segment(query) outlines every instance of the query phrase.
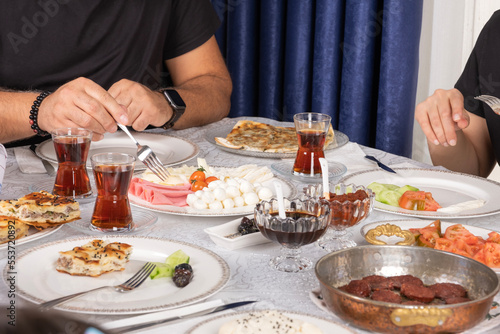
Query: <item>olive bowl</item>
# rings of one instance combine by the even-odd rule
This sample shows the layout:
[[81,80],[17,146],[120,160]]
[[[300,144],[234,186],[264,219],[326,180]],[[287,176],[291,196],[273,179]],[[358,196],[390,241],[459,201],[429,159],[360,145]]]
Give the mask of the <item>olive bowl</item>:
[[[350,248],[327,254],[316,263],[315,273],[320,285],[321,295],[328,309],[352,325],[374,332],[389,333],[450,333],[461,332],[471,328],[483,321],[491,308],[493,299],[500,289],[499,279],[494,271],[484,264],[460,255],[423,247],[389,245],[377,246],[368,245]],[[356,296],[339,289],[353,280],[372,275],[391,276],[412,275],[421,279],[425,285],[448,282],[463,285],[472,301],[456,304],[419,306],[376,301]]]

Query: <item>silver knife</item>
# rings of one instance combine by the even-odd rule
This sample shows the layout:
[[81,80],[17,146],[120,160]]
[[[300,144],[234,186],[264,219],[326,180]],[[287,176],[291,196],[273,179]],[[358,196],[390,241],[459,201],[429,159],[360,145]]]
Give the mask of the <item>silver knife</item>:
[[234,308],[239,307],[257,302],[258,301],[243,301],[241,302],[236,302],[223,305],[213,308],[189,314],[167,318],[159,320],[152,321],[139,324],[120,327],[109,330],[106,332],[113,334],[124,333],[133,331],[153,326],[170,322],[183,319],[187,319],[196,317],[215,313]]
[[392,173],[396,173],[393,169],[382,163],[376,158],[372,156],[368,155],[365,155],[365,159],[366,158],[373,161],[377,163],[378,166],[384,170]]

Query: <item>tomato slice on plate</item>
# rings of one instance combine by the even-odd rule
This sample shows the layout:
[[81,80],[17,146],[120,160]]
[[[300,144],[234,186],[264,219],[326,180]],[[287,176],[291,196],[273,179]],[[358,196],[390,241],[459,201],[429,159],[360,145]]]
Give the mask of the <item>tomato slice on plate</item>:
[[471,245],[476,244],[479,242],[479,237],[476,236],[470,232],[464,227],[460,224],[456,224],[448,227],[445,232],[444,237],[450,240],[455,240],[459,239],[464,240],[467,244]]
[[425,195],[424,211],[435,211],[441,207],[433,198],[431,193],[430,192],[426,192]]
[[483,249],[484,255],[484,263],[490,267],[496,268],[500,267],[500,244],[489,242],[487,242],[484,247]]
[[444,238],[440,238],[436,240],[436,241],[435,249],[446,251],[461,255],[468,257],[473,257],[473,254],[471,252],[470,248],[464,241],[459,239],[457,240],[452,240]]
[[423,191],[406,191],[401,197],[399,200],[399,206],[404,209],[411,210],[423,210],[425,206],[425,192]]
[[489,242],[498,243],[500,244],[500,234],[497,232],[493,231],[488,234],[489,238],[485,241]]

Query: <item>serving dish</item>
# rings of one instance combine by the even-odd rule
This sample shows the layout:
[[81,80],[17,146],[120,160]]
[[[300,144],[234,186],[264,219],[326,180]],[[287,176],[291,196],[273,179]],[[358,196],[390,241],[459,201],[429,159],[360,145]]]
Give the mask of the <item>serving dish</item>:
[[[268,239],[263,236],[260,232],[256,232],[244,235],[238,234],[238,227],[241,221],[241,217],[230,221],[227,223],[212,227],[204,229],[204,230],[209,236],[215,244],[228,249],[233,250],[251,246],[265,243],[270,242]],[[253,215],[249,215],[248,218],[253,218]]]
[[474,209],[466,210],[456,213],[449,213],[432,211],[408,210],[375,201],[374,210],[406,216],[441,219],[472,218],[492,215],[500,212],[500,183],[473,175],[443,170],[408,168],[394,168],[396,174],[387,172],[383,170],[371,170],[358,172],[344,177],[339,182],[368,186],[372,182],[392,184],[400,186],[409,185],[416,187],[427,192],[431,192],[433,197],[442,207],[446,207],[467,201],[478,200],[485,200],[484,205]]
[[[471,328],[481,322],[489,312],[493,299],[500,289],[499,280],[495,272],[483,264],[463,256],[422,247],[386,245],[388,246],[360,246],[327,254],[317,262],[315,272],[320,284],[321,294],[329,310],[341,318],[358,327],[371,331],[386,333],[426,333],[461,332]],[[468,291],[471,301],[460,304],[423,306],[406,305],[376,301],[356,296],[338,289],[352,280],[372,275],[392,276],[408,274],[418,277],[427,285],[443,282],[459,283]]]

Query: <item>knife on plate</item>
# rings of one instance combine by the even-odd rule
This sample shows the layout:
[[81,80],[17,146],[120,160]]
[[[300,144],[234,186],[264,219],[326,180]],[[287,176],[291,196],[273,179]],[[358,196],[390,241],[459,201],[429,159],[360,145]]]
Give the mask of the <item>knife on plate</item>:
[[244,301],[240,302],[236,302],[223,305],[217,307],[179,316],[176,316],[163,319],[146,322],[139,324],[132,325],[115,328],[107,332],[113,334],[124,333],[134,331],[145,328],[178,320],[182,320],[215,313],[234,308],[239,307],[257,302],[258,301]]
[[370,155],[365,155],[365,159],[366,158],[373,161],[377,163],[378,166],[384,170],[393,173],[397,173],[394,170],[381,162],[376,158]]

